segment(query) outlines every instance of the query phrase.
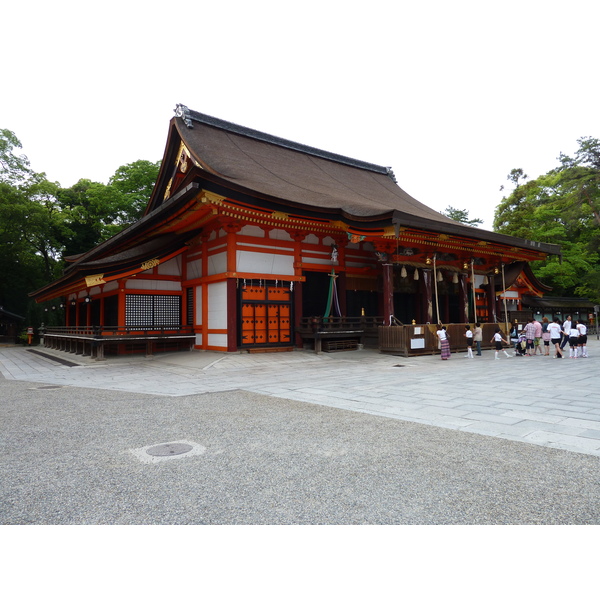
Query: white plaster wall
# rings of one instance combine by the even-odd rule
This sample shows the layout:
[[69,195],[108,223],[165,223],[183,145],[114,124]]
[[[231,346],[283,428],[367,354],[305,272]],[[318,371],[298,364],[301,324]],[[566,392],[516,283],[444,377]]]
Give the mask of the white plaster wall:
[[303,243],[310,244],[319,244],[319,238],[314,234],[310,234],[304,239]]
[[201,258],[196,260],[192,260],[187,263],[187,279],[194,279],[202,277],[202,262]]
[[292,237],[290,235],[287,231],[280,229],[276,229],[269,232],[269,238],[275,240],[293,241]]
[[116,281],[112,281],[103,286],[103,291],[104,293],[112,291],[118,289],[119,285],[120,284]]
[[208,261],[208,275],[213,275],[218,274],[225,273],[227,269],[227,255],[226,251],[220,253],[209,256]]
[[227,335],[223,334],[208,334],[208,346],[213,346],[227,348]]
[[208,285],[208,323],[207,325],[209,329],[227,329],[227,286],[226,282],[218,282]]
[[181,291],[181,282],[171,281],[154,280],[134,278],[126,281],[126,289],[132,289],[154,291],[160,290],[171,291]]
[[327,264],[335,266],[331,260],[331,252],[313,252],[310,254],[315,254],[322,255],[323,258],[319,258],[314,256],[307,256],[303,255],[301,259],[303,264]]
[[250,236],[260,238],[265,238],[265,234],[264,230],[257,226],[251,225],[246,225],[240,230],[240,235],[246,236]]
[[169,275],[176,276],[181,275],[181,256],[179,255],[175,257],[164,263],[159,264],[157,268],[160,275]]
[[242,250],[237,252],[237,261],[236,268],[237,272],[279,275],[294,275],[293,260],[293,256],[280,255],[276,254],[260,252],[254,252]]

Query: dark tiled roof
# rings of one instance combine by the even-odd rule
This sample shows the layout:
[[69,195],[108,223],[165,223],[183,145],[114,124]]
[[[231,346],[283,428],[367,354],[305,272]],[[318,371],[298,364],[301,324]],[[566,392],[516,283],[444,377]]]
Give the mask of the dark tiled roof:
[[552,244],[543,244],[492,232],[460,223],[449,218],[415,199],[398,186],[390,168],[376,165],[320,150],[202,114],[178,105],[178,116],[174,120],[177,131],[196,161],[212,176],[247,194],[279,199],[282,203],[298,207],[315,207],[324,212],[337,213],[358,220],[366,221],[384,218],[400,225],[531,249],[552,254],[560,254],[560,247]]

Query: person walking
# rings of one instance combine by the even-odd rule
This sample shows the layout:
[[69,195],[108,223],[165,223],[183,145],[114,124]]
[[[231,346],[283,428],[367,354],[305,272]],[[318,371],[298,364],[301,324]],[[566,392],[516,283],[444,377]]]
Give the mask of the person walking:
[[477,350],[477,356],[482,356],[481,348],[482,340],[482,331],[481,324],[476,322],[475,327],[473,334],[473,341],[475,342]]
[[579,342],[580,356],[588,359],[587,350],[587,326],[583,322],[578,320],[576,326],[579,332]]
[[466,324],[468,325],[465,325],[465,331],[464,336],[466,337],[467,343],[467,358],[473,358],[472,345],[473,347],[473,333],[470,329],[470,325]]
[[553,358],[563,358],[562,353],[560,346],[562,332],[560,322],[558,318],[555,318],[553,322],[548,327],[550,334],[551,338],[551,342],[555,348],[555,354]]
[[496,327],[494,335],[490,342],[493,342],[495,345],[495,360],[500,360],[498,355],[500,351],[503,351],[507,358],[510,358],[510,355],[503,349],[502,344],[504,341],[507,345],[511,345],[510,344],[509,340],[502,337],[501,331],[499,327]]
[[571,321],[571,317],[569,314],[563,324],[562,329],[563,337],[560,346],[561,351],[563,350],[569,340],[571,327],[572,325]]
[[529,318],[525,326],[524,330],[526,341],[526,348],[527,356],[532,356],[535,352],[534,339],[535,341],[535,327],[533,323],[533,318]]
[[570,330],[569,337],[569,357],[574,359],[578,358],[579,333],[577,326],[572,326]]
[[549,357],[549,350],[551,338],[549,327],[550,323],[547,317],[543,317],[541,325],[542,325],[542,339],[544,346],[544,355]]
[[543,355],[541,344],[542,334],[542,324],[538,320],[534,318],[533,323],[535,328],[534,347],[534,355],[538,353],[538,349],[540,355]]
[[441,360],[446,360],[451,356],[449,340],[445,326],[438,325],[436,333],[440,341],[441,355]]

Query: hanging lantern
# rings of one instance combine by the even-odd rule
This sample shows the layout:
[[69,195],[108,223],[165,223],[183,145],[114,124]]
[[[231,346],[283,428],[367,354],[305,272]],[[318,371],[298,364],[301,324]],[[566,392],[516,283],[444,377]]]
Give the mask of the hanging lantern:
[[406,266],[402,266],[401,272],[401,276],[402,278],[406,278],[407,276],[407,271],[405,267]]
[[414,280],[419,280],[419,273],[417,268],[415,268],[414,275]]
[[453,274],[452,282],[453,284],[457,284],[458,282],[458,275],[455,271]]
[[426,260],[426,264],[429,265],[433,262],[432,261],[431,258],[427,257]]
[[442,282],[443,281],[443,277],[441,272],[439,269],[437,272],[437,280],[438,282]]

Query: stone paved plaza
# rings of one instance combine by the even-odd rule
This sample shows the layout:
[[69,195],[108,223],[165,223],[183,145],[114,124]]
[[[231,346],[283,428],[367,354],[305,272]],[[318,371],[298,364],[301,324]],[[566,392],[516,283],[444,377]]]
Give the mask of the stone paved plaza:
[[[442,362],[438,355],[410,358],[386,355],[370,350],[316,354],[310,351],[262,354],[176,353],[144,357],[114,357],[102,362],[41,348],[0,347],[1,511],[1,524],[596,524],[600,522],[600,394],[597,383],[600,342],[591,339],[588,359],[558,360],[542,356],[495,359],[492,351],[470,360],[461,352]],[[168,456],[169,449],[189,448],[190,452]]]

